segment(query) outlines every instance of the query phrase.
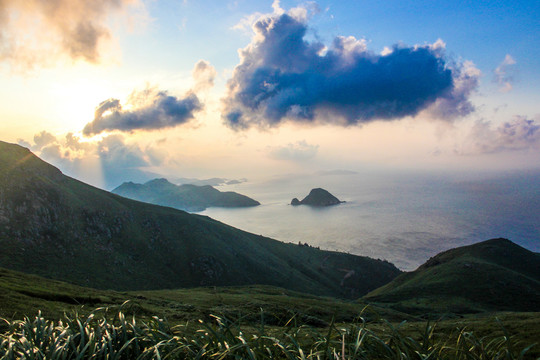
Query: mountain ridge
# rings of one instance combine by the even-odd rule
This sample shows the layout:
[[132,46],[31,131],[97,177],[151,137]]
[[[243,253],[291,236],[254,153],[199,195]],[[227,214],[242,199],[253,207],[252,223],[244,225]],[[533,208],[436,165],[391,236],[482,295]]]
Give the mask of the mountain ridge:
[[[187,213],[183,211],[128,199],[96,188],[66,176],[25,149],[17,145],[0,142],[0,266],[86,286],[104,289],[134,290],[204,286],[265,284],[318,295],[356,298],[391,280],[401,272],[390,263],[365,257],[316,249],[309,246],[288,244],[233,228],[208,217]],[[343,269],[354,270],[356,275],[346,278]]]
[[143,184],[139,184],[131,182],[125,182],[110,192],[118,195],[136,200],[158,205],[167,206],[186,211],[202,211],[209,207],[249,207],[261,205],[258,201],[241,194],[234,192],[222,192],[209,185],[200,185],[188,184],[176,185],[163,178],[155,178]]

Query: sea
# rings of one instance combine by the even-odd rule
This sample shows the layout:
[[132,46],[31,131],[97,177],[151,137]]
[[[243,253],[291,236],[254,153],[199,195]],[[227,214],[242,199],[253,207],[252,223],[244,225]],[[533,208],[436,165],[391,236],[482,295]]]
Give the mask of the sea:
[[[286,242],[308,244],[322,249],[340,251],[389,261],[404,271],[413,270],[439,252],[493,238],[506,238],[532,251],[540,252],[540,171],[477,174],[393,171],[374,171],[358,172],[337,170],[306,174],[281,175],[257,180],[249,180],[238,184],[218,186],[219,191],[235,191],[260,201],[261,206],[245,208],[210,208],[200,213],[240,229]],[[346,203],[328,207],[290,206],[292,198],[304,199],[312,188],[323,188]]]

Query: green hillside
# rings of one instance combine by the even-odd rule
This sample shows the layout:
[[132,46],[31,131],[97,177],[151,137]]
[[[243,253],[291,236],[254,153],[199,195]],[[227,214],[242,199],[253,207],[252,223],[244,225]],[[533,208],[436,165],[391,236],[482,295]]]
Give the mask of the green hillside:
[[307,246],[288,244],[235,229],[207,217],[189,214],[182,211],[127,199],[93,187],[63,175],[59,170],[37,158],[28,150],[20,146],[0,142],[0,259],[0,266],[80,285],[103,289],[128,290],[143,290],[185,287],[265,284],[318,295],[357,298],[395,278],[401,272],[388,262],[343,253],[324,251]]
[[[159,316],[173,323],[211,319],[211,315],[225,316],[232,320],[240,320],[246,323],[258,323],[263,310],[266,324],[282,325],[295,316],[299,322],[316,326],[326,326],[333,320],[343,322],[353,321],[365,309],[366,303],[348,301],[327,297],[320,297],[265,285],[255,285],[240,287],[203,287],[184,289],[124,292],[88,288],[11,270],[0,268],[0,318],[20,319],[26,316],[35,316],[40,310],[44,316],[60,319],[65,312],[77,312],[86,314],[99,307],[120,308],[125,312],[143,317]],[[369,314],[383,314],[387,318],[401,321],[412,317],[395,311],[381,309],[375,307]]]
[[472,245],[445,251],[430,259],[415,271],[402,274],[391,282],[367,294],[364,299],[375,303],[386,304],[403,311],[420,314],[429,312],[470,313],[485,311],[540,311],[540,254],[529,251],[505,239],[493,239]]
[[162,178],[149,181],[144,184],[138,184],[131,182],[127,182],[112,190],[113,193],[125,197],[158,205],[168,206],[187,211],[202,211],[209,207],[248,207],[260,205],[260,203],[244,195],[233,192],[222,192],[209,185],[198,186],[190,184],[176,185],[171,183],[167,180]]
[[[67,358],[107,358],[104,353],[120,354],[125,346],[140,345],[140,350],[149,353],[145,358],[165,358],[172,348],[183,346],[183,342],[191,348],[203,347],[208,357],[215,352],[216,359],[226,348],[237,349],[237,358],[247,358],[250,353],[240,351],[247,346],[253,350],[257,358],[283,358],[279,349],[286,348],[293,352],[301,347],[304,354],[328,349],[321,357],[336,358],[332,355],[346,347],[346,358],[381,359],[412,358],[454,359],[458,356],[474,359],[536,359],[540,354],[539,344],[528,350],[525,357],[520,357],[521,352],[530,345],[537,343],[540,335],[539,313],[502,313],[468,316],[427,323],[405,314],[378,307],[366,307],[363,303],[309,295],[270,286],[220,287],[128,292],[91,289],[0,268],[0,336],[3,340],[0,347],[0,354],[9,358],[53,358],[61,352]],[[130,359],[136,355],[124,351],[123,358]],[[266,338],[265,347],[261,348],[260,338]],[[274,349],[275,357],[268,354],[267,349]],[[151,354],[159,347],[160,357]],[[86,341],[97,343],[85,348]],[[293,358],[302,358],[300,351]]]

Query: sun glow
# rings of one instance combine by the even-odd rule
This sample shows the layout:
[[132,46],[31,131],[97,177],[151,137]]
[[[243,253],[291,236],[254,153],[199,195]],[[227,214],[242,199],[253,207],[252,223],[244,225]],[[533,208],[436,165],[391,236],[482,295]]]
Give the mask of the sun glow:
[[64,79],[53,84],[50,88],[50,95],[58,99],[54,108],[54,112],[61,122],[66,126],[68,131],[77,131],[83,128],[86,123],[92,121],[96,107],[103,99],[108,87],[106,83],[87,78],[83,76],[73,79]]

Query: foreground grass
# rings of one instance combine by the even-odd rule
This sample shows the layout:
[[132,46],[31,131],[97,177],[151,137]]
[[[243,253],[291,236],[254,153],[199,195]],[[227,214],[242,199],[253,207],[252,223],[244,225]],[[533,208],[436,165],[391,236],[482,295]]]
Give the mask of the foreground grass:
[[353,323],[342,326],[332,323],[324,329],[296,324],[294,317],[284,327],[267,327],[262,311],[259,324],[243,327],[222,317],[215,316],[212,321],[189,322],[171,327],[168,322],[157,317],[139,321],[135,316],[128,317],[121,311],[111,312],[102,307],[88,315],[66,315],[59,321],[45,319],[40,313],[34,318],[14,321],[4,320],[0,323],[0,359],[215,359],[465,359],[530,359],[535,358],[531,352],[535,345],[522,343],[501,326],[501,333],[488,336],[479,336],[472,331],[456,328],[449,334],[438,334],[436,325],[427,323],[416,331],[411,331],[404,322],[396,326],[382,319],[370,324],[360,317]]

